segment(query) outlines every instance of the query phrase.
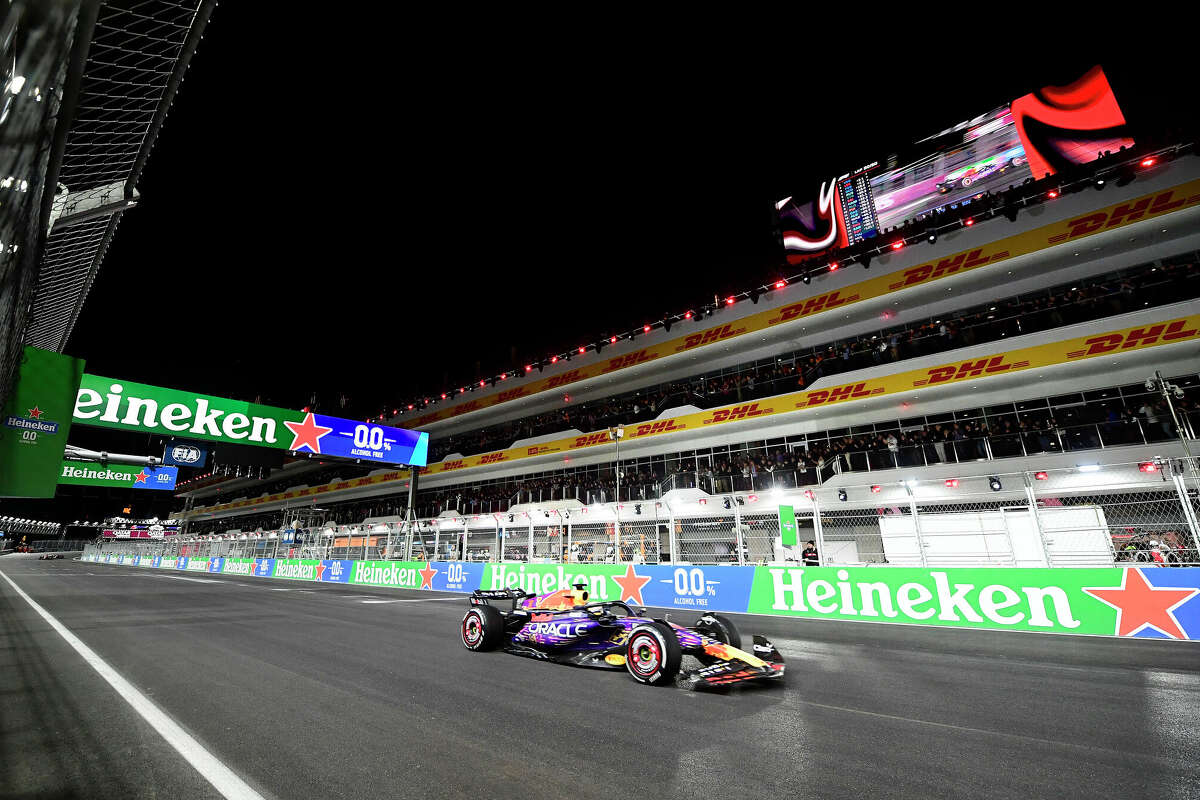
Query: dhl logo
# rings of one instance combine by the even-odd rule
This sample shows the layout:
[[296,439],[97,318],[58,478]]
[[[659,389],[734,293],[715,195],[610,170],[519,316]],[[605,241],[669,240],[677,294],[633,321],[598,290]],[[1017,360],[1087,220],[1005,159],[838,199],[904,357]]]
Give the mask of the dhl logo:
[[866,382],[833,388],[829,390],[821,390],[811,391],[806,394],[805,398],[795,404],[796,408],[805,408],[857,398],[870,396],[885,391],[883,386],[866,389]]
[[370,477],[362,477],[357,480],[355,486],[366,486],[374,484],[374,479]]
[[633,435],[636,436],[643,436],[684,429],[687,426],[676,424],[675,419],[668,419],[639,425]]
[[349,481],[341,481],[334,486],[334,490],[339,490],[347,488],[350,488],[351,484]]
[[705,345],[741,334],[745,329],[734,329],[733,324],[727,324],[721,327],[709,329],[700,333],[687,336],[683,344],[675,348],[675,352],[681,352],[699,346]]
[[1009,251],[1000,251],[984,256],[982,248],[965,253],[960,253],[950,257],[911,268],[902,272],[902,280],[889,285],[889,290],[894,290],[910,286],[930,280],[934,280],[961,271],[970,270],[988,263],[1009,257]]
[[1092,234],[1107,228],[1111,228],[1137,221],[1145,217],[1152,217],[1173,211],[1186,205],[1193,205],[1200,201],[1200,195],[1175,199],[1175,190],[1168,190],[1153,197],[1147,197],[1118,205],[1110,211],[1101,211],[1068,221],[1069,232],[1048,237],[1047,241],[1052,244]]
[[601,370],[601,374],[606,374],[610,372],[632,366],[652,360],[657,356],[650,351],[644,349],[634,353],[628,354],[618,358],[610,359],[608,365]]
[[560,375],[549,377],[545,388],[550,389],[580,380],[586,377],[581,370],[576,369]]
[[844,298],[840,296],[840,290],[827,293],[816,297],[810,298],[806,301],[786,306],[780,309],[780,317],[771,320],[769,324],[775,324],[806,316],[859,300],[859,295],[855,294]]
[[992,357],[966,361],[956,365],[949,365],[928,370],[928,378],[913,381],[913,386],[931,385],[951,381],[963,380],[978,377],[985,374],[994,374],[1010,370],[1023,368],[1029,365],[1029,360],[1006,363],[1004,354]]
[[1102,335],[1085,340],[1086,349],[1068,352],[1069,359],[1091,356],[1156,344],[1160,341],[1171,342],[1194,338],[1198,332],[1196,328],[1185,329],[1188,320],[1183,319],[1132,330],[1124,334],[1118,333]]
[[328,492],[331,488],[327,485],[323,485],[316,488],[316,493]]
[[527,391],[526,386],[513,389],[502,392],[497,396],[496,400],[497,404],[524,396]]
[[570,448],[577,448],[590,446],[608,441],[609,435],[607,431],[596,433],[583,436],[577,437]]
[[558,448],[549,446],[535,446],[527,448],[527,456],[534,456],[546,453],[557,452]]
[[[476,410],[482,407],[481,400],[473,400],[460,406],[451,409],[451,416],[456,416]],[[437,419],[438,414],[430,415],[431,416]]]
[[466,466],[465,460],[461,459],[457,459],[451,461],[443,462],[441,469],[444,471],[448,471],[465,468]]
[[705,425],[755,417],[765,414],[772,413],[773,409],[760,409],[758,403],[748,405],[738,406],[726,409],[719,409],[713,412],[709,419],[702,420]]
[[479,461],[480,465],[500,462],[505,460],[505,453],[489,453],[481,456]]
[[304,496],[310,494],[312,490],[308,488],[299,489],[298,496]]

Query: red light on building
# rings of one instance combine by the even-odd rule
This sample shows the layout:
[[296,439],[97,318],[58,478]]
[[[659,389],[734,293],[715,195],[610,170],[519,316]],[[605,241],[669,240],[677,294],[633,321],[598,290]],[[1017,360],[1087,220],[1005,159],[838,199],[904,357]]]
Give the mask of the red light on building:
[[1152,157],[1146,157],[1141,162],[1141,166],[1145,167],[1149,167],[1153,166],[1156,162],[1156,158]]
[[440,396],[442,400],[446,400],[447,399],[447,395],[446,393],[442,393]]
[[974,222],[973,218],[968,217],[964,221],[964,225],[968,227],[973,226]]
[[944,485],[948,488],[957,488],[959,485],[959,480],[954,478],[944,480]]
[[486,384],[486,380],[480,380],[479,385],[481,388],[485,386]]
[[553,363],[557,363],[558,359],[559,361],[558,356],[552,356],[550,360],[550,363],[555,364]]
[[880,493],[881,489],[881,485],[872,485],[870,488],[871,493]]
[[689,311],[685,312],[684,317],[685,319],[689,319],[689,320],[693,318],[693,312],[689,310]]
[[1043,471],[1038,471],[1034,476],[1036,480],[1043,481],[1048,479],[1048,473]]
[[831,262],[829,266],[829,271],[831,272],[836,271],[839,267],[838,263],[836,262]]
[[646,323],[643,327],[643,332],[648,334],[651,330],[651,325],[647,324]]
[[408,410],[412,410],[414,408],[413,404],[408,404],[407,407]]
[[1139,471],[1146,473],[1155,473],[1159,471],[1159,468],[1157,464],[1153,462],[1143,462],[1139,464]]
[[464,388],[466,387],[460,387],[459,393],[461,394],[465,394],[466,389]]
[[699,498],[698,503],[701,505],[706,505],[707,503],[707,499],[705,498]]
[[1054,199],[1058,197],[1058,193],[1056,190],[1052,190],[1048,192],[1048,198],[1050,199]]
[[735,303],[736,300],[734,296],[728,296],[725,301],[727,305],[731,305]]
[[500,377],[499,375],[500,380],[506,380],[507,374],[508,373],[501,373]]
[[814,493],[810,490],[805,490],[804,495],[807,499],[812,500],[814,499]]
[[891,246],[893,250],[898,250],[903,248],[904,244],[903,240],[892,242]]
[[525,370],[527,373],[532,371],[532,365],[525,365]]
[[755,494],[751,494],[747,496],[747,500],[750,502],[755,502],[758,500],[758,496]]
[[786,281],[781,279],[774,283],[774,289],[783,289],[786,285]]
[[581,345],[578,349],[578,353],[583,355],[586,351],[586,347]]
[[610,344],[614,344],[618,341],[616,336],[611,336],[609,342],[610,340]]

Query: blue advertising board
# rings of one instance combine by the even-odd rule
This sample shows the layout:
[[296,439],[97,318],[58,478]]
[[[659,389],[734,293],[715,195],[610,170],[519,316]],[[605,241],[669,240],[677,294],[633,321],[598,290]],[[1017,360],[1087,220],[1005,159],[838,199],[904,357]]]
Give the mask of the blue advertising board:
[[429,434],[386,426],[364,423],[346,419],[312,413],[312,422],[316,431],[317,449],[307,445],[308,450],[325,455],[368,460],[394,464],[427,465]]
[[203,444],[187,441],[170,441],[165,445],[162,460],[165,465],[169,465],[198,468],[204,466],[207,461],[208,447]]

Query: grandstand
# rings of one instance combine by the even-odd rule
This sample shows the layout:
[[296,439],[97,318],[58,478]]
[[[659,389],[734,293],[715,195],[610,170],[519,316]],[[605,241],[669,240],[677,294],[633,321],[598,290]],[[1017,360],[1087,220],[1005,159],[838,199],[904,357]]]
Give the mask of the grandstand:
[[[1133,551],[1165,549],[1173,559],[1196,560],[1197,484],[1191,462],[1200,412],[1195,342],[1200,335],[1200,166],[1190,140],[1125,146],[1075,168],[928,209],[864,242],[850,243],[794,265],[762,285],[606,339],[395,408],[387,421],[431,432],[430,466],[422,471],[412,511],[421,522],[407,521],[409,474],[346,464],[303,465],[303,473],[204,482],[183,492],[188,538],[215,541],[294,526],[297,511],[319,503],[325,520],[300,533],[337,551],[401,558],[415,552],[480,559],[666,560],[705,563],[786,560],[793,556],[779,541],[777,507],[793,505],[803,532],[820,539],[826,563],[924,563],[933,556],[886,540],[891,529],[951,563],[1023,563],[1011,523],[1001,523],[1008,545],[980,548],[966,533],[1019,511],[1036,519],[1044,543],[1040,563],[1112,563]],[[387,536],[353,538],[363,525]]]

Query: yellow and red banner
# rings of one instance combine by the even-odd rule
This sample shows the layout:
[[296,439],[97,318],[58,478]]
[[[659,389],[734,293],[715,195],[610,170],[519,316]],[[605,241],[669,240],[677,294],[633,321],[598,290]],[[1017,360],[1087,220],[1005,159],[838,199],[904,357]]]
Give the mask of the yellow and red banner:
[[[1200,339],[1200,314],[1083,337],[1078,337],[981,357],[825,388],[808,390],[627,426],[623,441],[627,441],[758,418],[781,415],[875,396],[897,394],[924,387],[953,384],[1018,371],[1048,367],[1169,344]],[[610,443],[607,430],[569,438],[447,460],[422,469],[422,475],[441,474],[556,453],[567,453]],[[192,514],[222,511],[397,481],[408,478],[407,472],[397,471],[193,510]]]

